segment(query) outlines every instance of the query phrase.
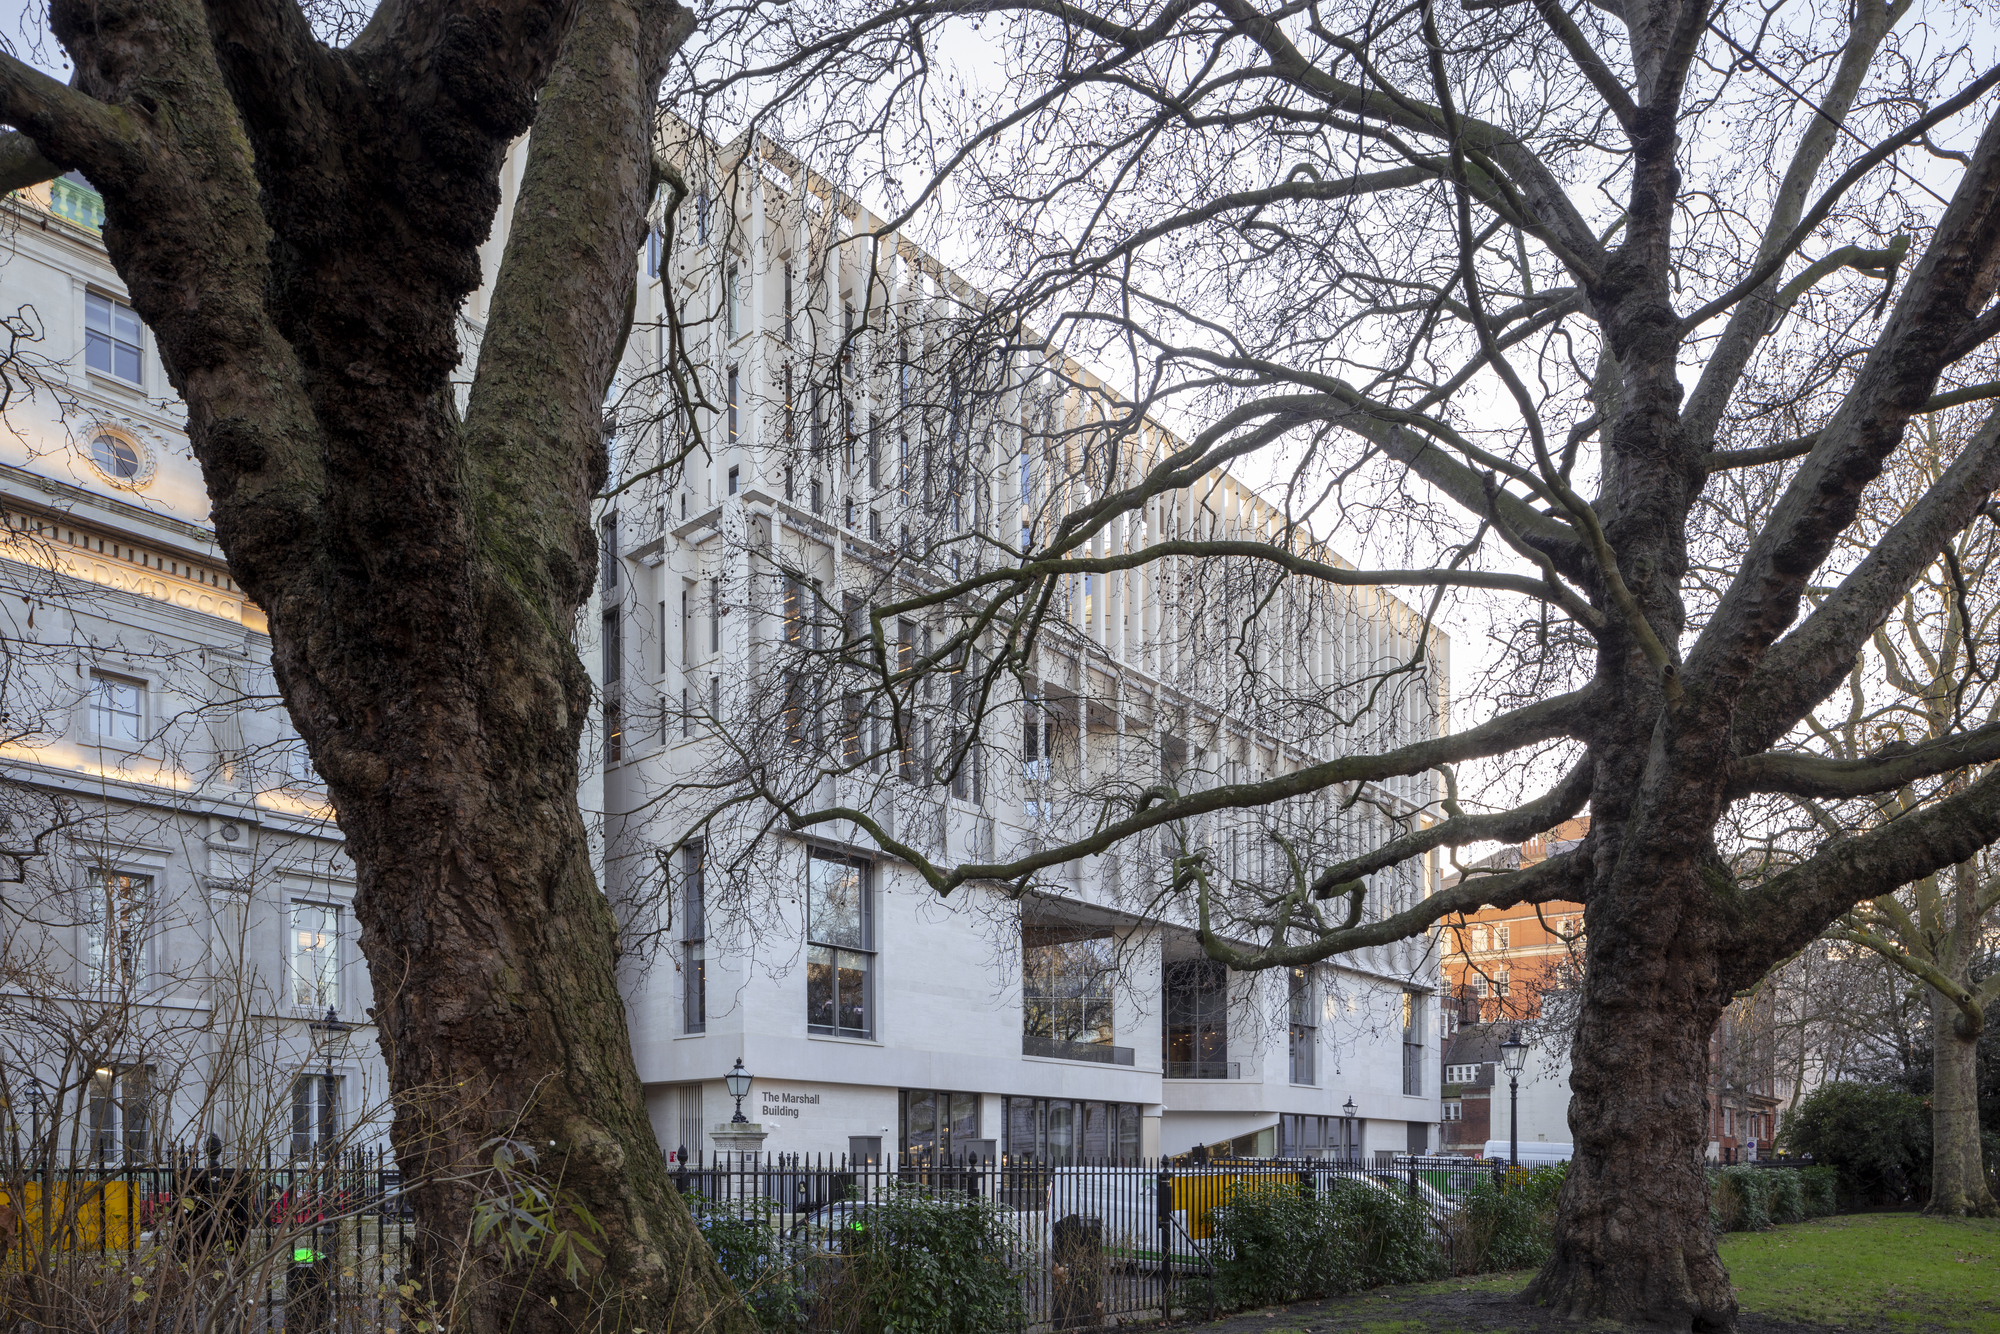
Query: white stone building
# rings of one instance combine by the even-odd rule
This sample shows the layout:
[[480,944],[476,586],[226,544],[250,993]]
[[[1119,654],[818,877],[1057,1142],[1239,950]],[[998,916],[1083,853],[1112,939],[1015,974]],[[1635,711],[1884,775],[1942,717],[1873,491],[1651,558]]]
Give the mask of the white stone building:
[[[663,1147],[703,1152],[733,1109],[720,1077],[740,1058],[756,1080],[743,1109],[775,1154],[988,1147],[1049,1160],[1192,1151],[1388,1154],[1435,1147],[1439,1106],[1435,960],[1423,940],[1363,952],[1299,974],[1234,974],[1202,958],[1184,912],[1156,901],[1166,874],[1158,836],[1045,870],[1028,900],[976,880],[942,899],[865,828],[846,820],[787,833],[755,802],[729,811],[661,865],[717,803],[716,774],[756,770],[807,809],[848,805],[941,864],[1002,862],[1088,829],[1103,793],[1162,780],[1197,787],[1291,772],[1330,756],[1434,736],[1443,716],[1448,644],[1409,607],[1371,588],[1289,590],[1252,615],[1255,596],[1189,558],[1064,580],[1032,656],[981,704],[960,701],[959,677],[911,695],[905,732],[850,652],[874,608],[930,594],[991,564],[993,544],[1039,548],[1068,516],[1178,445],[1156,422],[1128,434],[1121,456],[1103,450],[1105,387],[1084,367],[1048,351],[981,344],[981,294],[776,148],[692,153],[674,241],[647,252],[620,419],[601,600],[586,658],[603,679],[609,722],[602,763],[610,887],[632,930],[627,1001],[638,1066]],[[1244,483],[1218,472],[1073,538],[1072,551],[1110,558],[1160,537],[1276,537],[1283,517]],[[1319,795],[1282,812],[1322,848],[1358,850],[1409,826],[1434,794],[1427,776]],[[1179,832],[1230,874],[1271,874],[1279,862],[1263,813],[1211,817]],[[950,598],[885,620],[879,666],[925,658],[964,622],[968,601]],[[704,406],[689,423],[664,405],[658,359],[673,346],[669,294]],[[1429,864],[1374,878],[1369,912],[1407,904],[1431,888]],[[1396,663],[1372,708],[1338,687]],[[1257,655],[1253,686],[1218,665],[1225,649]],[[986,663],[1004,647],[991,635],[968,642],[961,662]],[[1325,720],[1334,694],[1353,705],[1345,723]],[[685,467],[648,476],[687,447]],[[982,742],[965,745],[976,707]]]
[[183,431],[183,410],[100,242],[101,201],[74,176],[0,200],[0,317],[8,322],[5,420],[0,425],[0,846],[0,1144],[23,1148],[54,1130],[57,1152],[134,1164],[217,1136],[232,1159],[378,1144],[387,1082],[365,1010],[371,1001],[350,912],[354,879],[316,779],[274,693],[264,616],[234,585],[207,523],[207,498]]
[[[831,777],[783,746],[775,753],[817,804],[849,803],[939,862],[1007,860],[1086,828],[1103,793],[1165,780],[1185,789],[1283,774],[1330,756],[1432,736],[1443,717],[1449,646],[1410,606],[1365,587],[1256,598],[1189,558],[1066,580],[1032,659],[981,706],[981,745],[963,749],[965,702],[927,696],[900,752],[878,708],[844,716],[832,679],[801,679],[831,624],[984,567],[983,543],[1039,544],[1084,502],[1178,443],[1149,421],[1115,461],[1100,450],[1104,388],[1085,367],[1042,350],[967,361],[975,291],[778,152],[693,157],[676,239],[640,255],[637,317],[611,410],[618,423],[602,595],[580,638],[607,703],[579,798],[602,817],[606,883],[626,912],[629,1029],[662,1148],[704,1150],[731,1108],[720,1077],[740,1058],[756,1078],[744,1109],[776,1152],[991,1148],[1047,1160],[1227,1151],[1382,1154],[1434,1147],[1439,1110],[1435,958],[1420,939],[1296,974],[1233,974],[1201,958],[1184,913],[1155,901],[1167,854],[1203,848],[1220,872],[1252,880],[1274,873],[1273,820],[1323,851],[1367,847],[1421,818],[1431,780],[1413,777],[1188,826],[1044,871],[1025,901],[978,880],[943,898],[851,821],[734,844],[728,822],[662,867],[659,853],[684,841],[727,738],[754,751],[802,734],[795,695],[826,715],[808,750],[876,756]],[[0,489],[8,525],[4,623],[13,674],[3,761],[18,842],[39,802],[65,800],[88,818],[52,833],[38,865],[48,912],[6,898],[0,1096],[25,1130],[29,1084],[72,1109],[74,1145],[139,1157],[218,1133],[231,1151],[312,1146],[329,1125],[321,1077],[332,1055],[341,1134],[369,1142],[386,1092],[350,910],[353,878],[318,787],[270,685],[262,617],[228,581],[170,389],[97,238],[95,196],[72,179],[10,199],[0,285],[21,331],[10,373],[41,378],[7,406]],[[1075,549],[1110,558],[1160,536],[1272,538],[1283,517],[1239,479],[1216,473],[1078,538]],[[954,612],[951,605],[885,625],[890,658],[924,652]],[[1433,886],[1429,864],[1372,880],[1370,913],[1405,905]],[[485,271],[498,266],[526,143],[510,154]],[[691,423],[667,408],[674,366],[706,397]],[[40,1020],[58,1011],[89,1036],[64,1046]],[[467,345],[483,331],[485,291],[467,303]],[[685,467],[648,475],[690,439],[700,437]],[[1248,679],[1222,669],[1237,651],[1256,659]],[[330,1005],[351,1034],[314,1026]]]

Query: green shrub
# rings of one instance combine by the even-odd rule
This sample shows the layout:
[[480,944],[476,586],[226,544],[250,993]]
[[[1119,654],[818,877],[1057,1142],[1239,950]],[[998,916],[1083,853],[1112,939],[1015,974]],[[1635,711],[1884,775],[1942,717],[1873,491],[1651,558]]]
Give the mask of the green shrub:
[[1211,1211],[1216,1305],[1227,1308],[1275,1304],[1354,1291],[1359,1285],[1356,1240],[1341,1229],[1333,1203],[1292,1182],[1245,1182],[1233,1193],[1228,1203]]
[[1829,1216],[1838,1211],[1838,1172],[1832,1166],[1812,1166],[1797,1169],[1807,1218]]
[[899,1186],[865,1206],[859,1225],[841,1233],[838,1254],[815,1257],[823,1272],[816,1285],[821,1325],[844,1334],[995,1334],[1016,1329],[1025,1318],[1019,1276],[1009,1261],[1019,1225],[1015,1214],[986,1200]]
[[1844,1082],[1825,1085],[1806,1097],[1786,1119],[1782,1138],[1795,1151],[1811,1155],[1817,1164],[1836,1167],[1844,1199],[1860,1203],[1896,1203],[1920,1195],[1928,1186],[1931,1154],[1931,1120],[1921,1098],[1890,1085]]
[[1770,1182],[1766,1178],[1773,1172],[1746,1166],[1728,1166],[1710,1169],[1712,1200],[1716,1199],[1724,1218],[1723,1231],[1760,1231],[1768,1229],[1773,1222],[1769,1209]]
[[807,1256],[804,1245],[779,1235],[765,1207],[726,1210],[695,1195],[688,1200],[691,1215],[720,1265],[740,1293],[765,1334],[804,1329],[808,1311]]
[[1433,1238],[1428,1208],[1400,1191],[1351,1180],[1337,1183],[1328,1194],[1339,1218],[1339,1226],[1356,1240],[1360,1288],[1415,1282],[1441,1276],[1445,1268],[1440,1246]]
[[1553,1164],[1511,1180],[1481,1179],[1474,1184],[1451,1224],[1452,1268],[1458,1274],[1536,1267],[1546,1260],[1552,1248],[1555,1201],[1566,1175],[1567,1164]]
[[1762,1230],[1773,1225],[1798,1222],[1836,1212],[1835,1169],[1824,1166],[1805,1168],[1760,1168],[1738,1165],[1710,1169],[1711,1223],[1717,1232]]
[[1792,1169],[1766,1169],[1763,1174],[1769,1178],[1766,1210],[1773,1224],[1788,1224],[1804,1221],[1808,1216],[1803,1188],[1797,1172]]
[[1440,1276],[1444,1268],[1426,1207],[1403,1193],[1364,1181],[1344,1180],[1321,1193],[1293,1182],[1244,1182],[1224,1205],[1211,1212],[1216,1305],[1233,1308],[1339,1295],[1386,1284],[1414,1282]]

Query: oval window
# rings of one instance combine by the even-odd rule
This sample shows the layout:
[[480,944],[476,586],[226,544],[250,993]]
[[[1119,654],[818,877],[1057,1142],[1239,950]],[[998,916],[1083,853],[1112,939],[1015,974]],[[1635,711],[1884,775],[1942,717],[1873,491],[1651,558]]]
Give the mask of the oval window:
[[130,443],[109,433],[97,435],[92,442],[92,458],[98,468],[108,476],[121,479],[128,479],[138,474],[140,463],[138,453]]

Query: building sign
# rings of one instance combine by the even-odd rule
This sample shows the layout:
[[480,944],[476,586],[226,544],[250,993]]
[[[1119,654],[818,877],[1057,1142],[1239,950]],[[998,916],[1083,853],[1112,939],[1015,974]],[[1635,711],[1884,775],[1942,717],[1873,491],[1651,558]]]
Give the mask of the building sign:
[[816,1108],[821,1100],[821,1094],[802,1094],[779,1090],[762,1090],[762,1103],[758,1115],[760,1120],[777,1117],[798,1119],[803,1109]]

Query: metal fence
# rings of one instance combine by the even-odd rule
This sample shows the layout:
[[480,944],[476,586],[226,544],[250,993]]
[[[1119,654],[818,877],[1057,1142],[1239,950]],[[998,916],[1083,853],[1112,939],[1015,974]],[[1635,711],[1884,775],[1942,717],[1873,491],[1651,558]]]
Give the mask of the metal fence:
[[354,1150],[311,1157],[221,1161],[181,1150],[142,1165],[78,1158],[39,1163],[0,1158],[0,1272],[14,1277],[10,1315],[28,1329],[104,1319],[110,1328],[136,1328],[128,1314],[152,1303],[145,1328],[207,1328],[225,1334],[361,1334],[399,1329],[398,1286],[407,1261],[412,1229],[399,1174],[383,1152]]
[[[1467,1158],[1398,1156],[1389,1167],[1351,1159],[1307,1158],[1055,1163],[1003,1159],[909,1157],[854,1162],[842,1157],[726,1155],[680,1164],[673,1180],[696,1207],[756,1222],[808,1252],[839,1252],[843,1232],[866,1230],[869,1212],[900,1192],[915,1191],[942,1200],[982,1201],[995,1211],[1004,1259],[1021,1284],[1023,1323],[1028,1330],[1097,1328],[1202,1310],[1211,1300],[1221,1213],[1244,1192],[1275,1187],[1323,1194],[1348,1181],[1413,1200],[1442,1259],[1449,1260],[1453,1218],[1477,1182],[1501,1179],[1504,1166]],[[807,1330],[820,1327],[806,1311],[800,1319]]]
[[[781,1247],[838,1260],[844,1231],[865,1229],[868,1212],[902,1191],[945,1202],[982,1200],[993,1212],[1006,1265],[1018,1282],[1022,1328],[1029,1331],[1096,1328],[1199,1311],[1211,1300],[1221,1212],[1244,1191],[1280,1187],[1319,1194],[1351,1181],[1414,1200],[1441,1257],[1449,1259],[1452,1217],[1476,1182],[1499,1178],[1501,1165],[1466,1158],[1398,1157],[1391,1166],[1329,1158],[1067,1162],[888,1156],[882,1160],[725,1154],[675,1165],[671,1179],[699,1212],[753,1223]],[[140,1271],[181,1273],[182,1290],[148,1294],[154,1302],[177,1301],[180,1317],[149,1323],[148,1328],[206,1328],[225,1334],[379,1334],[403,1328],[400,1293],[413,1232],[398,1173],[382,1153],[357,1151],[326,1158],[219,1163],[185,1152],[146,1165],[0,1163],[0,1204],[15,1211],[11,1228],[1,1228],[0,1274],[34,1272],[52,1301],[42,1319],[23,1311],[27,1327],[44,1328],[66,1298],[74,1315],[86,1304],[131,1300],[126,1281]],[[809,1333],[823,1326],[803,1310],[795,1328]],[[108,1328],[129,1325],[107,1309]]]

